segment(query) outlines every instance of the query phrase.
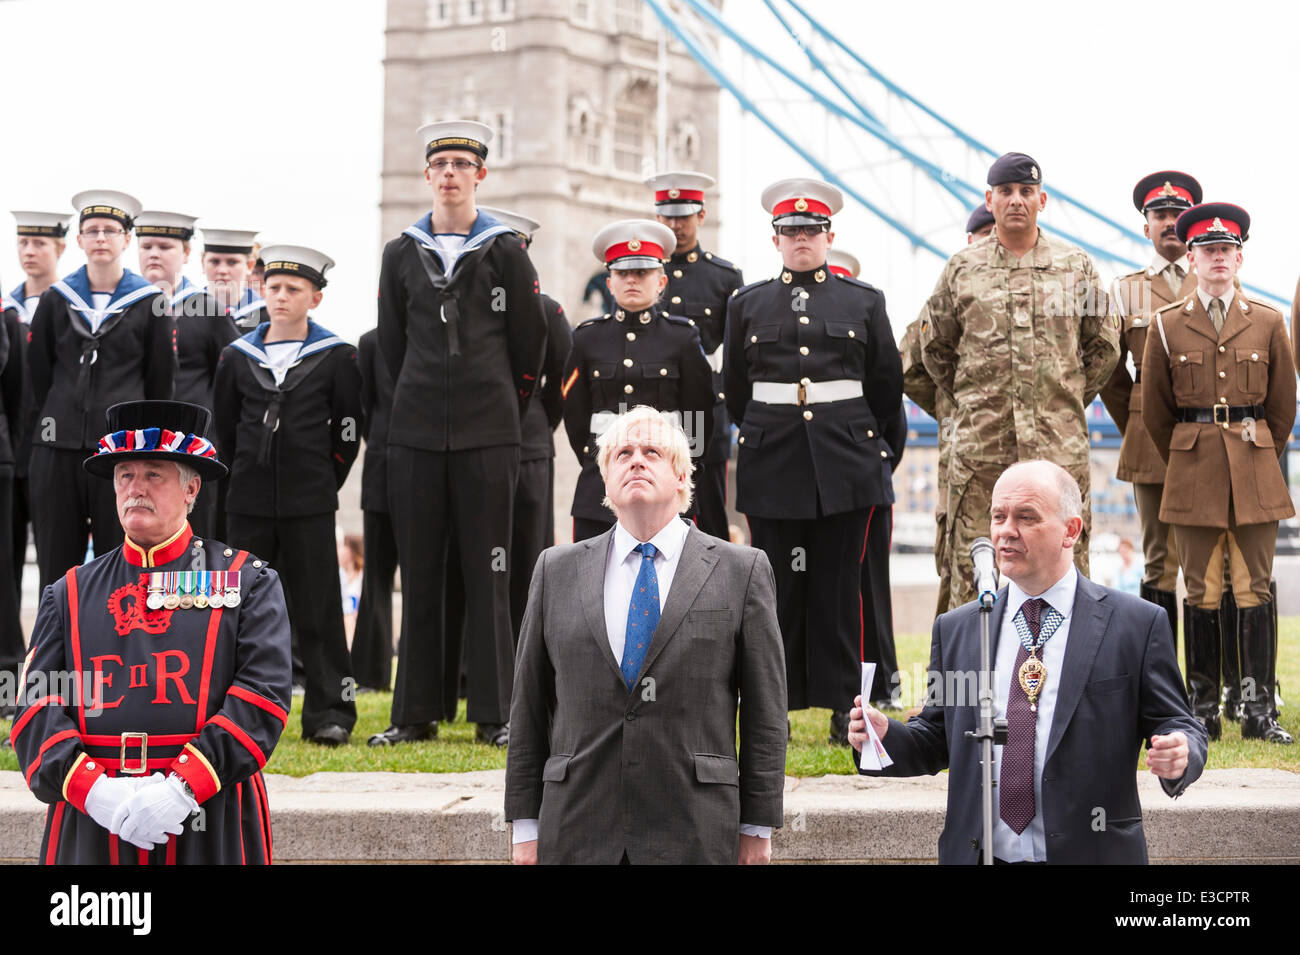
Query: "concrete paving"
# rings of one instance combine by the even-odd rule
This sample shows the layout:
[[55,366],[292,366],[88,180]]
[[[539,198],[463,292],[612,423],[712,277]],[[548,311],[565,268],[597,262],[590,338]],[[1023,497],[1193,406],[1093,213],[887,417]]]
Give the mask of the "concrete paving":
[[[281,863],[416,862],[495,863],[509,859],[509,828],[503,816],[503,770],[456,774],[322,773],[302,778],[266,776],[272,814],[275,860]],[[786,778],[785,825],[774,837],[773,858],[785,863],[931,863],[936,861],[937,842],[943,823],[948,777],[889,780],[854,777]],[[1168,799],[1150,774],[1140,774],[1139,789],[1151,861],[1169,864],[1224,863],[1300,863],[1300,775],[1279,770],[1236,769],[1208,771],[1179,800]],[[38,852],[46,808],[31,795],[18,772],[0,772],[0,862],[33,862]]]

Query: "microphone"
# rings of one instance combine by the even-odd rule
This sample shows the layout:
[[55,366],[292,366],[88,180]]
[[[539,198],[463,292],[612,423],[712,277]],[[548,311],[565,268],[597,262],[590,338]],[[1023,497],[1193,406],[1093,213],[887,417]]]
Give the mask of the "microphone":
[[983,604],[986,593],[990,596],[989,605],[996,599],[998,584],[993,545],[988,537],[980,537],[973,542],[970,549],[970,555],[974,565],[974,578],[978,601]]

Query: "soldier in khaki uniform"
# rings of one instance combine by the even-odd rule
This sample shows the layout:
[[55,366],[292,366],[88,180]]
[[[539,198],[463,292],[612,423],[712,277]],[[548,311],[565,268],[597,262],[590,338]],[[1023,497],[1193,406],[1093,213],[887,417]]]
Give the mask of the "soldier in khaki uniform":
[[1242,262],[1241,245],[1248,235],[1250,216],[1236,205],[1213,203],[1191,207],[1177,220],[1178,237],[1190,246],[1189,257],[1199,283],[1194,294],[1157,312],[1144,355],[1142,389],[1145,425],[1168,467],[1159,518],[1174,526],[1175,540],[1188,591],[1183,610],[1186,679],[1193,712],[1214,740],[1220,735],[1219,697],[1222,571],[1225,552],[1231,565],[1231,584],[1238,608],[1237,637],[1241,663],[1242,736],[1289,745],[1293,738],[1276,723],[1272,710],[1276,657],[1276,627],[1269,585],[1279,520],[1296,514],[1278,462],[1294,422],[1296,394],[1295,369],[1282,313],[1235,290],[1233,280]]
[[[899,345],[904,375],[904,394],[938,422],[937,444],[939,457],[936,466],[936,537],[934,551],[936,570],[940,578],[935,616],[946,612],[950,608],[951,564],[948,558],[947,497],[947,472],[952,423],[952,398],[939,391],[925,369],[920,345],[920,334],[924,313],[909,325]],[[983,204],[972,210],[966,224],[968,245],[991,234],[994,227],[994,217]]]
[[[1140,596],[1166,609],[1176,647],[1178,628],[1176,588],[1179,567],[1170,527],[1158,518],[1166,466],[1142,422],[1141,367],[1147,335],[1154,311],[1190,295],[1196,285],[1194,276],[1186,269],[1186,246],[1178,238],[1175,226],[1180,213],[1202,201],[1202,188],[1192,176],[1176,171],[1160,171],[1142,178],[1133,190],[1133,203],[1145,219],[1144,234],[1151,242],[1155,253],[1149,266],[1116,279],[1111,292],[1112,307],[1123,319],[1118,364],[1100,395],[1123,438],[1116,475],[1119,480],[1131,482],[1141,528],[1145,565]],[[1127,358],[1131,354],[1135,373],[1130,375]]]
[[1089,435],[1084,411],[1114,369],[1118,353],[1118,321],[1108,314],[1108,297],[1086,252],[1043,234],[1036,221],[1046,202],[1039,165],[1028,155],[1009,152],[997,160],[989,170],[986,204],[996,220],[993,237],[971,244],[949,260],[920,316],[923,365],[938,389],[952,395],[954,405],[947,502],[951,605],[957,606],[975,598],[969,549],[975,538],[988,534],[992,487],[1009,463],[1043,457],[1066,468],[1082,487],[1085,528],[1074,548],[1077,566],[1087,574],[1089,518]]

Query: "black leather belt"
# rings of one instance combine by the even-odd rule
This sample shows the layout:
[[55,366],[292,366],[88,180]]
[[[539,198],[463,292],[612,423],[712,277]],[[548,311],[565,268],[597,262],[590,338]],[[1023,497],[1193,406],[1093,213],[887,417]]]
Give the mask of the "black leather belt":
[[1241,421],[1246,418],[1265,418],[1265,407],[1257,405],[1231,406],[1224,404],[1216,404],[1209,408],[1179,408],[1181,422],[1224,424]]

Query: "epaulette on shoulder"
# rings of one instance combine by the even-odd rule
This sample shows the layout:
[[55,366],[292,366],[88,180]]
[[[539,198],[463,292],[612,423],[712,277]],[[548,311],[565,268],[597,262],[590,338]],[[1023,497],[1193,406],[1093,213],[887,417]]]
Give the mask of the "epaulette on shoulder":
[[1170,304],[1164,306],[1156,310],[1153,315],[1160,315],[1166,313],[1172,313],[1182,308],[1188,303],[1192,296],[1190,294]]
[[704,257],[707,261],[716,266],[737,272],[741,272],[739,268],[731,262],[720,257],[710,252],[705,252]]
[[860,279],[849,276],[839,275],[835,275],[836,278],[842,281],[870,290],[877,291],[874,286]]
[[1137,270],[1119,276],[1117,280],[1121,282],[1127,280],[1147,277],[1147,269],[1144,267]]
[[1257,297],[1246,295],[1241,296],[1252,306],[1259,306],[1274,312],[1282,313],[1279,308],[1274,304]]
[[769,277],[769,278],[750,283],[732,292],[732,297],[740,297],[750,292],[755,289],[775,281],[775,278]]
[[574,331],[576,331],[595,324],[609,320],[612,316],[607,313],[602,315],[591,318],[582,322],[575,327]]

